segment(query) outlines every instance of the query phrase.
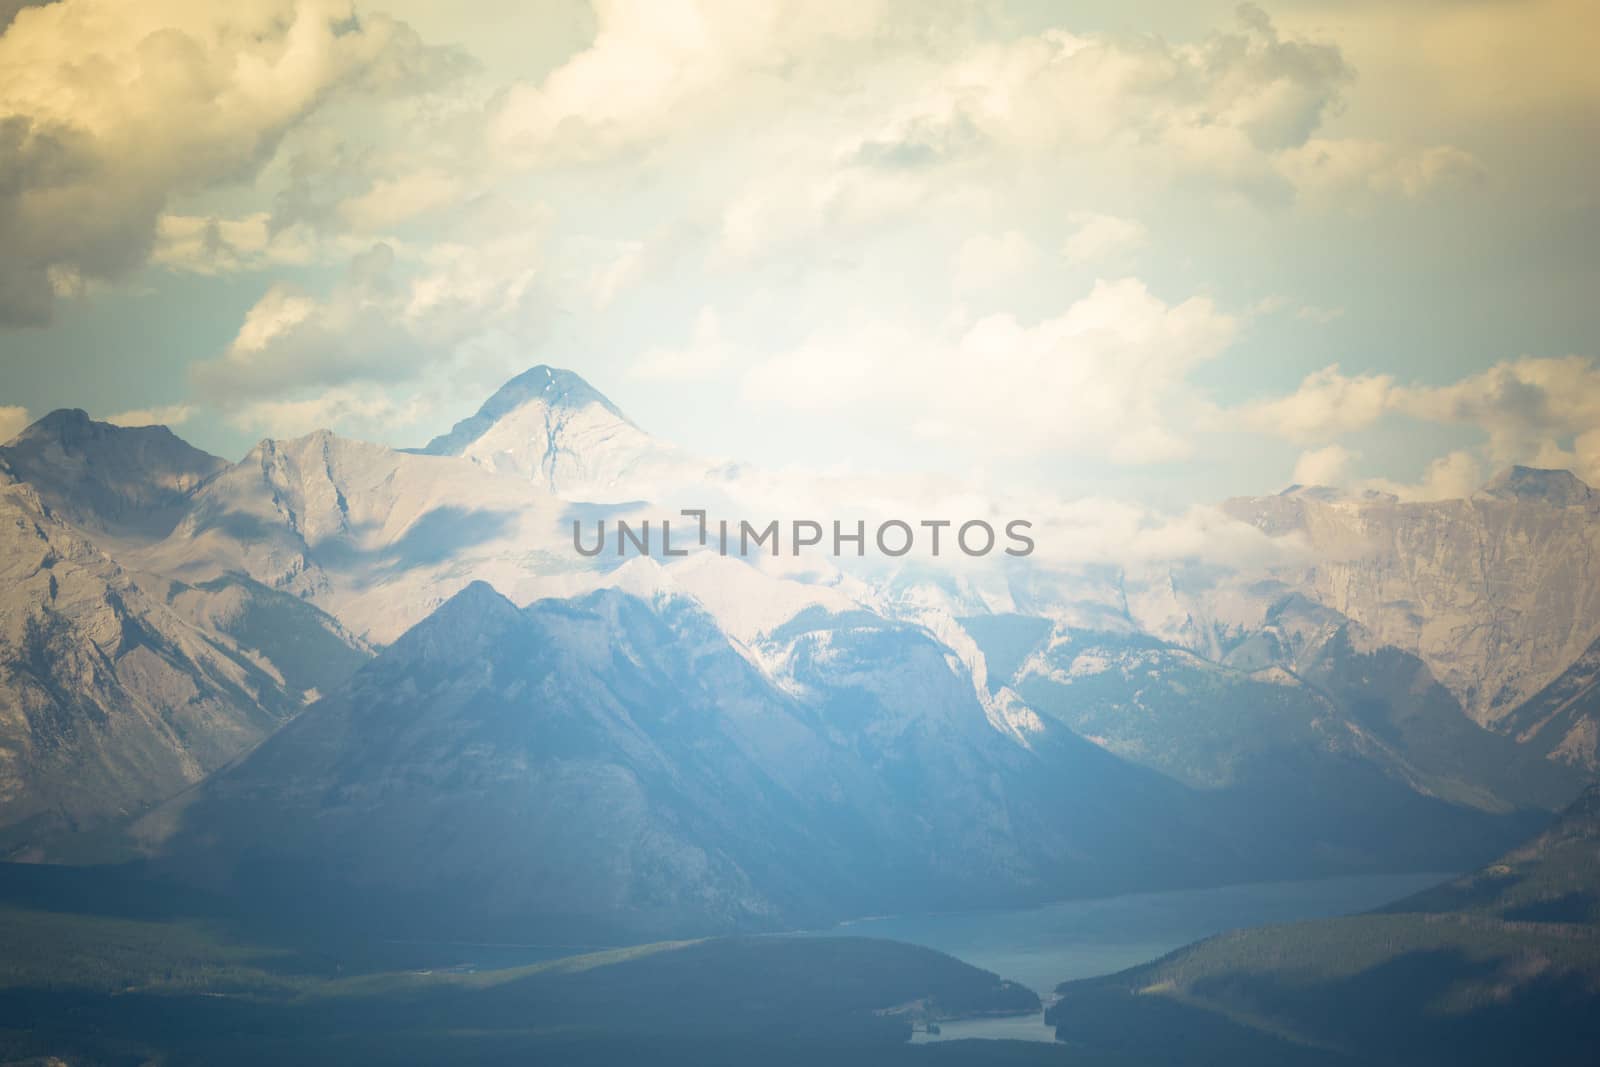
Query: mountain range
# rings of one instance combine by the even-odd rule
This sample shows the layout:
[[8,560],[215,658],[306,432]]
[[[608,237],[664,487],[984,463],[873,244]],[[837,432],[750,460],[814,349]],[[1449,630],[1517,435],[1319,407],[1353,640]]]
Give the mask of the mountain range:
[[449,433],[410,452],[321,432],[258,445],[236,464],[205,454],[160,427],[117,428],[72,411],[51,413],[0,449],[0,845],[14,858],[129,859],[238,892],[317,892],[374,915],[430,915],[463,936],[470,920],[534,932],[573,925],[614,934],[788,927],[896,907],[977,907],[1074,895],[1364,871],[1465,869],[1514,844],[1578,794],[1596,767],[1600,581],[1586,564],[1600,531],[1600,497],[1567,473],[1514,468],[1468,500],[1425,503],[1306,487],[1222,505],[1227,515],[1287,549],[1255,567],[1176,561],[1155,571],[1042,562],[964,576],[920,562],[899,567],[805,566],[698,551],[683,559],[585,559],[571,549],[571,521],[673,496],[699,479],[718,500],[739,489],[739,473],[656,442],[574,372],[539,366],[516,377]]

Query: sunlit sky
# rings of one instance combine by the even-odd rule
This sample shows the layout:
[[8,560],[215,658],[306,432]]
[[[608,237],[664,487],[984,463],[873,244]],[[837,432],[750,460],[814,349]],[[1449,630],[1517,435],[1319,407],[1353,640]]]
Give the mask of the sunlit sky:
[[63,1],[41,5],[0,3],[0,239],[0,438],[57,406],[127,422],[164,421],[195,444],[235,459],[260,438],[318,429],[415,446],[469,413],[504,379],[537,362],[576,369],[648,431],[697,452],[783,466],[942,472],[1171,506],[1307,481],[1433,497],[1464,495],[1508,462],[1567,467],[1600,484],[1596,158],[1600,150],[1600,8],[1583,0],[1227,3],[557,2]]

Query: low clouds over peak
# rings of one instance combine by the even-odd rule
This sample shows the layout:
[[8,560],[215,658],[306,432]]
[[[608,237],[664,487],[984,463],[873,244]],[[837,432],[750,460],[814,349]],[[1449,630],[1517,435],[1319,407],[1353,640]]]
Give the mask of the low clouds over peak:
[[[587,0],[445,9],[412,1],[246,0],[242,3],[62,1],[0,10],[0,314],[8,344],[38,370],[4,381],[9,408],[186,413],[185,432],[219,453],[318,425],[406,444],[439,433],[512,373],[539,362],[576,367],[655,434],[701,452],[779,463],[878,463],[922,470],[969,463],[1003,475],[1175,503],[1277,487],[1296,474],[1442,493],[1505,460],[1600,467],[1592,425],[1594,203],[1576,125],[1596,97],[1571,42],[1591,14],[1566,0],[1517,5],[1246,5],[1216,17],[1145,1],[1099,17],[1057,5]],[[122,375],[83,373],[94,357]]]

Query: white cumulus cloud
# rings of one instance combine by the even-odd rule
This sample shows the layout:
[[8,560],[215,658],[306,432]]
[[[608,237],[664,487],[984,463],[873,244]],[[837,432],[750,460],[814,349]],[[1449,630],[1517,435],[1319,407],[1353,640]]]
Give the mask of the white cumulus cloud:
[[270,158],[283,135],[335,94],[345,90],[409,91],[452,64],[447,54],[424,46],[406,26],[380,14],[361,13],[339,0],[257,0],[220,4],[200,0],[75,0],[22,9],[0,37],[0,243],[0,323],[40,324],[49,320],[56,296],[81,289],[85,281],[117,278],[144,264],[157,238],[158,221],[170,198],[250,176]]
[[33,421],[26,407],[10,405],[12,406],[0,406],[0,443],[7,442]]
[[177,426],[188,420],[194,410],[191,404],[175,404],[149,408],[127,410],[107,416],[104,421],[119,426],[130,427],[160,425]]
[[1351,464],[1356,457],[1355,453],[1340,445],[1335,444],[1302,453],[1298,458],[1291,478],[1295,484],[1307,486],[1341,486],[1347,481]]
[[757,364],[744,378],[745,397],[759,404],[802,410],[862,408],[924,436],[966,446],[979,454],[1001,456],[1060,453],[1098,455],[1120,463],[1156,462],[1189,454],[1186,426],[1199,401],[1186,382],[1191,369],[1225,349],[1237,332],[1237,321],[1203,297],[1166,304],[1135,279],[1101,283],[1056,316],[1028,325],[1006,314],[989,316],[960,329],[928,335],[896,326],[870,325],[839,334],[822,334],[802,346]]

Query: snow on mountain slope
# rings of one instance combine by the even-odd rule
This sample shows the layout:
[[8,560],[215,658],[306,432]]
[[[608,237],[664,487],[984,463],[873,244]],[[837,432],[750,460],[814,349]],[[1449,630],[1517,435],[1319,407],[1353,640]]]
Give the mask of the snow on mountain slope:
[[1388,768],[1394,762],[1326,698],[1288,673],[1253,674],[1232,670],[1146,635],[1118,635],[1056,628],[1026,658],[1010,681],[1036,708],[1063,721],[1082,735],[1129,760],[1151,766],[1198,788],[1217,789],[1246,783],[1263,771],[1276,774],[1278,765],[1316,753]]
[[653,559],[634,558],[600,578],[597,587],[617,589],[652,604],[683,597],[708,614],[739,652],[780,687],[793,694],[803,688],[793,675],[792,646],[773,637],[809,618],[817,631],[827,630],[817,619],[879,618],[884,624],[918,629],[941,649],[949,674],[979,702],[992,729],[1025,746],[1043,728],[1039,719],[1009,687],[989,690],[984,655],[940,597],[924,598],[914,592],[891,603],[882,589],[825,565],[791,568],[765,555],[743,559],[697,550],[686,557],[665,565]]
[[839,613],[864,608],[872,602],[870,587],[840,579],[836,584],[820,584],[813,573],[796,576],[763,568],[763,557],[747,561],[701,550],[662,569],[674,585],[698,601],[728,635],[748,646],[810,607]]
[[1360,624],[1377,642],[1417,654],[1479,723],[1493,724],[1555,678],[1600,635],[1600,498],[1567,472],[1515,468],[1470,499],[1408,504],[1388,496],[1298,493],[1229,501],[1228,512],[1274,535],[1303,537],[1312,554],[1305,568],[1276,574],[1283,583]]
[[474,414],[418,451],[426,455],[461,457],[490,471],[518,475],[553,493],[589,499],[615,498],[617,491],[672,473],[679,474],[685,459],[635,426],[616,406],[572,371],[537,365],[507,382]]
[[[804,699],[843,646],[937,650],[941,669],[878,677],[872,685],[936,686],[925,706],[980,711],[969,723],[1019,751],[1050,742],[1045,710],[1115,753],[1202,788],[1230,788],[1271,765],[1276,751],[1325,749],[1418,792],[1489,810],[1544,794],[1505,789],[1474,730],[1443,721],[1456,703],[1429,699],[1427,715],[1404,715],[1406,666],[1372,699],[1387,709],[1370,722],[1328,697],[1338,670],[1369,671],[1377,648],[1417,654],[1466,706],[1494,685],[1510,696],[1549,680],[1587,648],[1600,600],[1582,560],[1595,536],[1600,502],[1571,475],[1515,470],[1472,500],[1420,506],[1314,489],[1228,505],[1231,513],[1290,546],[1256,572],[1186,560],[1132,571],[1101,560],[1076,568],[1027,560],[915,562],[723,557],[706,550],[676,560],[587,558],[572,550],[570,522],[606,513],[677,514],[671,494],[737,515],[741,497],[774,508],[785,500],[786,475],[704,467],[652,440],[576,374],[538,366],[507,383],[472,417],[416,454],[318,432],[292,441],[267,440],[229,467],[160,431],[118,431],[67,413],[44,421],[0,457],[5,470],[34,477],[86,526],[168,508],[171,532],[156,542],[125,536],[115,554],[126,567],[182,583],[168,607],[181,623],[224,643],[268,617],[285,619],[298,601],[331,614],[358,640],[389,643],[475,579],[490,582],[518,605],[615,588],[662,607],[681,600],[704,612],[745,660],[792,697]],[[1044,621],[1047,632],[1094,633],[1112,660],[1153,637],[1171,662],[1093,674],[1083,656],[1030,673],[969,623],[979,617]],[[256,656],[287,689],[324,692],[328,687],[291,647]],[[1317,652],[1346,623],[1353,650],[1331,660]],[[1446,758],[1418,759],[1425,733],[1453,752]],[[880,729],[910,706],[890,701]],[[1314,687],[1301,674],[1314,667],[1325,671]],[[118,461],[150,467],[125,474]],[[298,663],[293,681],[279,667]]]
[[[1600,594],[1581,561],[1600,528],[1589,489],[1564,473],[1513,471],[1472,500],[1408,506],[1386,496],[1300,488],[1276,497],[1229,503],[1228,512],[1294,547],[1255,573],[1184,561],[1135,573],[1100,562],[1077,570],[1029,564],[966,571],[914,563],[864,568],[844,559],[797,569],[788,561],[726,559],[703,551],[679,561],[584,559],[572,551],[568,521],[587,512],[571,498],[634,497],[641,514],[673,513],[665,497],[700,485],[693,502],[736,508],[739,492],[775,493],[774,478],[705,470],[644,434],[578,375],[539,365],[509,381],[474,415],[416,455],[317,433],[292,442],[268,442],[196,490],[188,517],[148,558],[149,569],[198,578],[238,571],[272,587],[307,596],[369,641],[389,641],[470,580],[488,580],[516,602],[580,595],[609,584],[647,595],[663,589],[695,598],[743,649],[762,657],[762,637],[812,607],[838,614],[862,608],[934,632],[971,679],[996,731],[1026,738],[1038,719],[1007,678],[992,686],[983,654],[955,619],[985,613],[1031,615],[1076,629],[1150,635],[1219,663],[1266,633],[1273,606],[1297,591],[1356,623],[1363,641],[1417,654],[1476,719],[1486,721],[1549,681],[1588,646]],[[1295,669],[1280,656],[1270,664]]]
[[240,572],[265,585],[307,598],[364,638],[380,643],[390,641],[474,578],[501,582],[520,600],[538,595],[542,580],[590,565],[573,554],[560,522],[564,505],[522,478],[499,475],[458,459],[410,454],[320,431],[292,441],[263,441],[239,463],[215,476],[194,494],[190,510],[170,536],[138,556],[144,567],[194,582]]
[[[1291,593],[1272,608],[1263,625],[1219,663],[1147,634],[1085,630],[1022,616],[980,616],[960,620],[990,662],[989,686],[1010,685],[1032,709],[1065,722],[1081,735],[1134,762],[1150,766],[1200,789],[1234,788],[1284,777],[1287,768],[1302,767],[1291,783],[1336,777],[1335,767],[1363,768],[1415,792],[1490,811],[1561,806],[1583,785],[1580,777],[1553,766],[1530,765],[1512,739],[1473,723],[1417,657],[1373,642],[1354,622]],[[1344,802],[1329,796],[1329,808]]]
[[738,654],[713,620],[685,596],[641,600],[616,589],[519,608],[475,582],[398,640],[340,690],[312,707],[242,761],[137,827],[144,843],[179,870],[222,875],[243,895],[271,886],[360,903],[406,900],[410,917],[462,937],[474,924],[544,934],[605,926],[656,935],[829,920],[896,907],[951,907],[1182,879],[1226,880],[1235,870],[1211,823],[1185,804],[1183,788],[1116,760],[1055,726],[1028,749],[991,731],[971,689],[927,632],[867,615],[809,611],[769,639],[790,649],[800,696],[774,686]]
[[[1125,567],[1106,559],[897,560],[696,553],[675,560],[580,556],[571,543],[573,519],[675,516],[680,505],[756,520],[793,513],[848,519],[942,497],[796,472],[703,467],[648,438],[578,376],[540,366],[508,383],[480,412],[418,454],[318,433],[290,441],[264,441],[240,462],[172,484],[161,499],[182,515],[160,540],[126,538],[113,562],[142,575],[154,650],[197,644],[189,674],[200,692],[232,662],[286,715],[317,693],[352,701],[318,638],[308,652],[285,633],[331,634],[344,648],[394,642],[415,625],[427,636],[390,652],[382,685],[360,697],[427,719],[423,691],[454,703],[416,739],[350,705],[324,722],[375,724],[336,759],[352,769],[378,744],[362,787],[332,803],[343,828],[329,839],[307,822],[308,856],[355,854],[367,832],[395,833],[370,798],[393,793],[420,819],[411,843],[431,855],[456,854],[448,836],[469,815],[500,831],[458,847],[503,908],[541,861],[530,852],[496,875],[496,847],[542,804],[567,812],[577,833],[547,843],[596,861],[591,881],[550,888],[552,901],[612,900],[617,908],[701,913],[716,922],[762,919],[814,894],[847,892],[860,843],[898,879],[936,878],[945,902],[984,903],[994,872],[1019,895],[1101,891],[1165,882],[1300,875],[1423,861],[1452,865],[1498,829],[1507,807],[1547,803],[1543,773],[1529,790],[1503,789],[1504,738],[1486,736],[1414,659],[1370,656],[1391,640],[1320,595],[1319,568],[1374,566],[1373,526],[1434,523],[1426,532],[1391,535],[1389,571],[1469,585],[1475,578],[1451,539],[1501,537],[1499,555],[1533,575],[1561,538],[1588,529],[1594,506],[1581,485],[1522,475],[1452,509],[1410,513],[1393,501],[1306,490],[1271,500],[1244,516],[1278,541],[1220,516],[1202,529],[1248,534],[1232,565],[1183,558]],[[702,801],[735,817],[746,789],[759,777],[787,794],[769,823],[777,836],[814,816],[813,801],[851,825],[841,840],[787,839],[832,861],[838,877],[819,887],[778,863],[734,827],[654,819],[649,806],[666,802],[687,819]],[[457,656],[458,689],[433,661],[475,610],[517,632],[506,644],[486,633],[505,683],[472,687],[484,664]],[[739,751],[734,782],[695,761],[700,726]],[[427,892],[444,891],[404,853],[372,845],[371,860]],[[591,855],[582,836],[616,824],[640,837]],[[114,707],[88,674],[71,680],[62,699]],[[1040,643],[1073,632],[1095,647],[1072,653],[1056,641],[1035,670],[1024,669]],[[514,622],[493,593],[451,600],[475,581],[489,582],[517,606]],[[567,725],[534,722],[551,707],[548,685],[566,694]],[[187,780],[212,764],[198,756],[159,781]],[[957,496],[949,507],[1000,515],[994,503]],[[257,826],[230,803],[215,827]],[[473,783],[490,788],[510,809],[484,808]],[[578,740],[580,768],[547,751]],[[463,779],[428,778],[434,755]],[[635,861],[668,873],[628,881]],[[306,797],[278,797],[315,823]],[[279,786],[262,776],[247,791],[263,798]],[[1392,605],[1385,589],[1374,593],[1380,624]],[[685,801],[702,772],[716,788]],[[489,747],[456,745],[458,726]],[[421,622],[447,601],[455,606],[425,629]],[[701,668],[735,688],[707,689]],[[30,751],[17,764],[48,766]]]

